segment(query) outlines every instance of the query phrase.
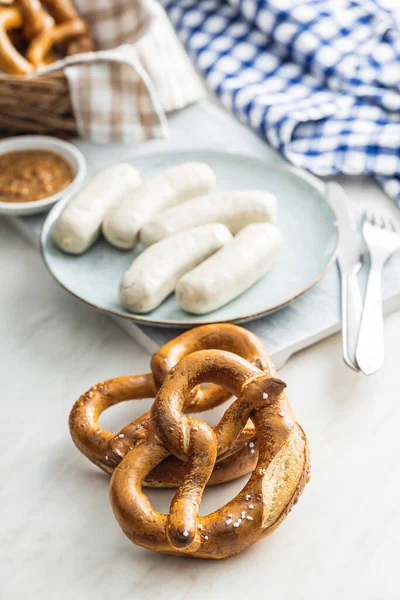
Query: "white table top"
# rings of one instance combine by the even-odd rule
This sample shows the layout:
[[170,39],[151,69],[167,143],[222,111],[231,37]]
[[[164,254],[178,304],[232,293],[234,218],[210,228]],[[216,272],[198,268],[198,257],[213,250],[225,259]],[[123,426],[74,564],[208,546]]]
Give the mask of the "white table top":
[[[342,362],[339,335],[293,357],[279,374],[287,382],[290,401],[311,442],[312,478],[297,506],[275,533],[246,552],[225,561],[186,560],[154,554],[134,545],[122,534],[112,514],[108,498],[108,479],[75,450],[69,436],[67,422],[70,409],[77,396],[96,382],[117,375],[148,372],[149,357],[107,318],[70,297],[50,278],[37,253],[0,219],[0,253],[3,258],[0,274],[0,310],[2,426],[2,533],[0,541],[0,588],[3,598],[57,600],[136,598],[143,600],[252,598],[327,600],[398,600],[398,566],[400,469],[398,455],[400,311],[385,320],[386,361],[383,370],[369,378],[352,372]],[[353,199],[363,204],[397,211],[375,185],[359,178],[345,183]],[[114,430],[145,410],[147,401],[113,408],[101,422]],[[228,501],[243,484],[243,480],[207,491],[202,505],[203,515]],[[160,491],[149,493],[157,509],[166,509],[172,493]]]

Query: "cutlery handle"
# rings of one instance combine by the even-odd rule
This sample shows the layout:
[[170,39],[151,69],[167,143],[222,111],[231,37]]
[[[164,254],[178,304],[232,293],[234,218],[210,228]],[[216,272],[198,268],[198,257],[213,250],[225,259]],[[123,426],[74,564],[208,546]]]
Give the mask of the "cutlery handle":
[[347,365],[354,370],[359,371],[355,355],[360,324],[361,319],[362,307],[361,297],[356,274],[343,274],[341,281],[342,309],[342,350],[343,358]]
[[382,365],[384,361],[383,315],[382,308],[382,265],[378,264],[371,264],[368,280],[360,329],[357,345],[356,356],[359,367],[366,375],[374,374]]

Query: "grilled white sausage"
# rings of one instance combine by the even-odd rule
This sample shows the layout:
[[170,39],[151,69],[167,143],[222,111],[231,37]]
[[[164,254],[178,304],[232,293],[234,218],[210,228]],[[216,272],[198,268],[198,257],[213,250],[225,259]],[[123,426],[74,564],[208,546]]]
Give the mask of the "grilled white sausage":
[[186,273],[179,281],[176,287],[176,294],[177,300],[181,307],[188,312],[196,314],[203,314],[217,309],[241,294],[262,277],[276,259],[283,241],[281,232],[273,225],[269,223],[255,223],[247,226],[238,233],[232,240],[216,253],[191,271]]
[[107,212],[102,228],[105,236],[110,243],[120,248],[131,248],[135,245],[139,231],[145,222],[157,212],[186,201],[194,197],[208,193],[215,183],[215,176],[211,168],[203,163],[186,163],[172,167],[142,183],[133,194],[129,193],[124,196],[113,206]]
[[209,224],[177,235],[161,241],[145,250],[132,264],[123,277],[120,286],[120,300],[122,305],[132,312],[139,313],[149,312],[158,306],[175,288],[177,282],[181,277],[232,239],[232,235],[223,224]]
[[73,254],[80,254],[86,251],[96,240],[100,232],[103,219],[107,208],[122,195],[136,187],[141,181],[138,171],[129,164],[115,164],[99,172],[90,179],[88,183],[71,198],[55,222],[52,231],[53,240],[63,251]]
[[258,190],[236,190],[196,198],[157,214],[143,225],[140,235],[141,242],[145,247],[176,233],[208,223],[223,223],[230,229],[231,233],[235,234],[248,224],[256,222],[270,222],[274,220],[276,211],[276,198],[272,194]]

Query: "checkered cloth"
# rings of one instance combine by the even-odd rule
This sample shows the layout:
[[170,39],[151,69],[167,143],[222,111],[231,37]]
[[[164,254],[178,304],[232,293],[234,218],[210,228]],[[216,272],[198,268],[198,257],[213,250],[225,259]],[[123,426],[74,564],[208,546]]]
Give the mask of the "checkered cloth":
[[400,29],[395,15],[383,9],[373,0],[161,0],[181,39],[211,88],[228,108],[263,136],[291,162],[318,175],[347,174],[372,174],[388,194],[400,202]]
[[157,0],[76,0],[77,9],[88,21],[100,51],[69,57],[46,68],[43,72],[50,72],[62,69],[67,77],[74,112],[80,136],[99,143],[118,142],[140,142],[148,138],[165,136],[168,131],[166,113],[182,108],[204,96],[204,88],[190,61],[180,43],[164,11]]

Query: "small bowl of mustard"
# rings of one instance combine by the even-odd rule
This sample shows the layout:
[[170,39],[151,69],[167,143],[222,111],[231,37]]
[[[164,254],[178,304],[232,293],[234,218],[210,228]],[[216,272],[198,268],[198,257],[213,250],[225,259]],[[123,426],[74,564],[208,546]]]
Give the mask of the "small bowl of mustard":
[[86,161],[82,153],[73,144],[50,136],[31,135],[10,138],[0,141],[0,214],[15,215],[31,215],[45,212],[65,194],[81,184],[86,174]]

